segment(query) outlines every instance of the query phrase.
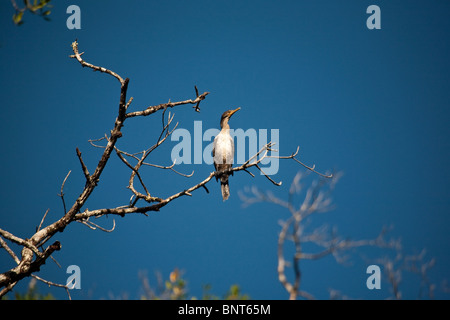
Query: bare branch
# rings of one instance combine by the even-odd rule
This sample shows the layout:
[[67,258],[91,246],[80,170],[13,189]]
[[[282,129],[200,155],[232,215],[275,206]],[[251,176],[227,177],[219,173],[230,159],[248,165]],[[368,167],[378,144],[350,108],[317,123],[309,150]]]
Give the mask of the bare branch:
[[315,165],[311,166],[308,166],[302,162],[295,158],[299,151],[299,145],[294,153],[293,153],[289,156],[266,156],[269,158],[288,159],[292,159],[303,166],[307,169],[325,178],[332,178],[333,176],[333,174],[323,174],[315,170]]
[[168,169],[179,175],[189,178],[193,176],[194,172],[193,170],[191,173],[192,174],[186,174],[176,171],[178,170],[173,169],[176,163],[176,158],[172,164],[173,165],[167,166],[163,166],[149,163],[143,162],[142,161],[142,165],[149,166],[162,169]]
[[[195,106],[192,108],[194,108],[196,112],[200,112],[199,103],[200,105],[201,100],[204,100],[202,99],[200,100],[199,100]],[[197,87],[198,86],[193,87],[195,88],[196,97],[199,98],[199,93]]]
[[84,53],[85,52],[79,53],[78,48],[78,42],[75,40],[72,44],[72,49],[74,53],[75,54],[68,56],[71,58],[75,58],[82,66],[83,67],[87,67],[93,69],[94,71],[98,71],[109,74],[117,79],[121,84],[122,85],[124,84],[124,80],[117,74],[114,72],[103,67],[99,67],[84,61],[81,57]]
[[14,260],[18,265],[20,262],[20,261],[13,251],[11,250],[7,244],[3,239],[4,238],[0,237],[0,246],[2,246],[9,254]]
[[192,99],[176,102],[170,102],[154,106],[150,106],[144,110],[128,113],[127,112],[126,117],[129,118],[139,116],[147,116],[152,114],[162,109],[171,108],[176,106],[189,104],[193,104],[197,105],[195,107],[196,111],[199,111],[199,103],[210,93],[208,92],[204,92],[204,93],[196,97],[196,99],[192,100]]
[[107,141],[108,139],[106,135],[104,135],[106,136],[98,139],[91,139],[87,141],[93,146],[97,148],[101,148],[103,149],[107,147],[105,146],[101,146],[93,143],[96,142],[101,141],[106,139]]
[[[277,269],[278,279],[289,295],[289,299],[296,299],[300,297],[308,299],[315,298],[310,294],[300,289],[301,277],[300,260],[317,260],[332,254],[339,264],[345,261],[342,253],[354,248],[365,246],[374,246],[384,248],[399,248],[398,241],[385,239],[387,229],[383,228],[379,235],[373,239],[351,240],[338,237],[335,228],[328,234],[326,225],[315,229],[311,232],[307,232],[305,219],[314,213],[323,212],[332,208],[329,192],[334,186],[334,179],[338,179],[340,174],[333,176],[333,180],[322,180],[312,183],[305,193],[304,199],[298,207],[294,206],[293,196],[303,190],[300,184],[303,174],[297,174],[294,178],[290,187],[288,201],[278,198],[269,191],[263,193],[253,186],[250,197],[244,193],[240,194],[244,205],[265,201],[288,209],[291,215],[287,220],[281,223],[281,230],[278,237],[278,247],[277,251],[278,265]],[[286,261],[284,249],[286,244],[286,240],[293,242],[295,248],[291,263]],[[302,247],[307,243],[314,243],[313,248],[317,246],[324,249],[314,252],[306,252]],[[288,266],[292,266],[293,274],[290,281],[285,271]],[[290,156],[279,158],[286,159],[293,159],[298,150]],[[248,164],[257,166],[257,159]],[[322,190],[328,185],[328,189]]]
[[72,300],[71,297],[69,290],[69,287],[66,285],[64,285],[52,282],[44,279],[36,275],[32,274],[31,276],[37,280],[38,280],[48,285],[49,286],[51,286],[63,288],[65,289],[68,296],[69,300]]
[[43,216],[43,218],[42,218],[40,223],[38,227],[36,228],[36,232],[40,230],[43,223],[50,209],[47,209]]
[[86,219],[77,221],[85,225],[91,229],[94,230],[99,229],[102,231],[109,233],[114,231],[115,229],[116,224],[115,223],[115,219],[113,219],[113,225],[111,229],[107,229],[102,227],[95,223],[89,220],[89,218]]
[[127,110],[132,102],[133,101],[133,97],[130,97],[130,98],[126,105],[125,106],[125,110]]
[[[258,168],[261,173],[270,181],[275,185],[277,186],[281,186],[282,184],[281,180],[279,183],[276,182],[272,179],[262,170],[258,164],[255,164],[256,168]],[[247,171],[246,169],[245,171]]]
[[[150,196],[150,194],[141,177],[138,170],[134,167],[122,156],[121,151],[116,148],[115,147],[116,153],[121,160],[129,167],[138,178],[140,182],[146,193],[146,196],[145,196],[141,194],[134,188],[133,183],[134,179],[134,175],[132,174],[129,181],[129,186],[128,186],[137,197],[144,198],[146,199],[151,197]],[[151,201],[150,199],[148,200]]]
[[[281,231],[278,238],[278,248],[277,252],[278,258],[278,265],[277,270],[278,274],[278,278],[280,282],[284,287],[287,292],[288,292],[290,300],[295,300],[297,296],[297,289],[298,285],[294,285],[290,283],[287,279],[285,272],[286,260],[285,262],[283,249],[288,230],[291,225],[295,219],[291,218],[284,223]],[[300,279],[300,274],[296,274],[295,283],[299,283]]]
[[82,158],[80,150],[77,148],[76,147],[76,152],[80,162],[82,169],[83,172],[86,179],[86,183],[89,183],[90,181],[90,174]]
[[60,196],[62,200],[64,212],[65,215],[67,213],[65,201],[64,196],[64,191],[63,193],[64,186],[71,172],[71,170],[70,169],[64,180],[63,181],[62,186],[61,184],[60,194],[57,195]]
[[308,166],[303,163],[294,157],[292,157],[292,159],[300,164],[309,170],[325,178],[332,178],[333,176],[332,174],[326,175],[328,174],[323,174],[315,170],[315,165],[314,165],[311,167]]
[[27,248],[31,250],[33,252],[38,256],[42,256],[42,254],[37,248],[30,240],[26,239],[25,240],[14,235],[5,230],[1,229],[0,230],[0,235],[9,240],[17,244]]
[[5,287],[0,293],[1,296],[7,293],[17,282],[26,277],[39,270],[40,267],[53,252],[60,249],[61,247],[60,243],[58,241],[46,248],[33,262],[32,259],[33,256],[30,249],[26,248],[22,249],[22,259],[18,266],[4,273],[0,274],[0,287]]

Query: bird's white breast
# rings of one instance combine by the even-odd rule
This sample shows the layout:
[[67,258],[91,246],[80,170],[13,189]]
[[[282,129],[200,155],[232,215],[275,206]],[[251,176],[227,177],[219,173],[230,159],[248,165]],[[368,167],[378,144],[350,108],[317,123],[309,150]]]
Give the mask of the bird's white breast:
[[234,143],[232,138],[229,133],[230,132],[222,131],[215,137],[213,145],[214,149],[214,162],[217,164],[224,164],[222,163],[232,164],[234,155]]

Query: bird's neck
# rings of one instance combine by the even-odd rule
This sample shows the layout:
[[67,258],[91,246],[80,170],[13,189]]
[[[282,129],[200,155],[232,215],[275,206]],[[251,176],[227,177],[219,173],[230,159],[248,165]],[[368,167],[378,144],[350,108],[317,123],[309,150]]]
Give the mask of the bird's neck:
[[228,119],[226,118],[222,120],[221,123],[221,127],[222,131],[229,131],[230,127],[228,123]]

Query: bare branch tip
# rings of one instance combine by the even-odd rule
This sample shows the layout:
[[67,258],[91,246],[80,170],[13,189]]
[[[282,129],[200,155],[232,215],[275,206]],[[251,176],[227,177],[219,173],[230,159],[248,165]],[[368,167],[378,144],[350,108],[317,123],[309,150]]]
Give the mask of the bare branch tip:
[[295,153],[292,154],[292,157],[294,157],[298,154],[299,150],[299,146],[297,146],[297,148],[295,152]]

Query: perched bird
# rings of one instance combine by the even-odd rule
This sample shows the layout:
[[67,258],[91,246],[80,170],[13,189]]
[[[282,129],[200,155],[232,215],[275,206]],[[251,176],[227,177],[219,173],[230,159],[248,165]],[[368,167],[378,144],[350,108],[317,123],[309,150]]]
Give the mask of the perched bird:
[[[215,138],[213,144],[213,153],[214,165],[216,170],[219,174],[221,185],[221,189],[223,201],[227,200],[230,194],[228,181],[229,173],[224,173],[220,174],[221,171],[225,171],[231,168],[233,163],[234,153],[234,144],[233,139],[230,134],[230,127],[228,123],[231,116],[241,108],[238,108],[233,110],[229,110],[223,113],[220,124],[221,130],[219,134]],[[216,181],[218,178],[216,175]]]

